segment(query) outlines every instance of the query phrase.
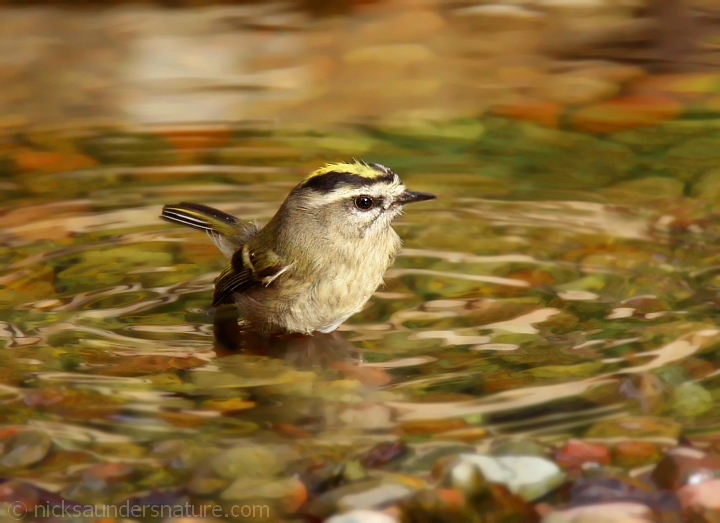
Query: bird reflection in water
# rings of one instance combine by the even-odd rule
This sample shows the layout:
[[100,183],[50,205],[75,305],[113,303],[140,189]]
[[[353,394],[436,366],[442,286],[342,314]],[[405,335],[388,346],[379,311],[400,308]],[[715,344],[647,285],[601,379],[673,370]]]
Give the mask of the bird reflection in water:
[[238,324],[238,310],[232,306],[222,306],[217,309],[214,320],[214,345],[218,357],[228,356],[240,352],[247,354],[281,359],[299,368],[316,368],[331,369],[341,372],[345,377],[355,379],[368,386],[378,387],[390,383],[391,377],[383,368],[363,365],[361,352],[338,331],[326,334],[318,333],[312,336],[301,334],[294,334],[279,336],[270,336],[244,329]]

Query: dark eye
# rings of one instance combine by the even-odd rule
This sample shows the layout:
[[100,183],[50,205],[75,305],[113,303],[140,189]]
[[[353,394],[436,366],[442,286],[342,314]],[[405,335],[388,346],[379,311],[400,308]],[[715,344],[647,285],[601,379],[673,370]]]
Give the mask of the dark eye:
[[362,195],[355,198],[354,202],[356,207],[360,210],[366,211],[371,209],[374,205],[374,199],[366,195]]

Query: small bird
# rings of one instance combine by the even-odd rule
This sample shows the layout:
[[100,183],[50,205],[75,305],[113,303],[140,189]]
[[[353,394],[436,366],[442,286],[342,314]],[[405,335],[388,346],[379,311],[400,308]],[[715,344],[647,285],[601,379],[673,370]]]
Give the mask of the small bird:
[[396,173],[382,165],[355,160],[325,165],[308,176],[291,191],[275,215],[262,229],[229,214],[204,205],[186,202],[164,206],[160,217],[168,221],[204,230],[229,261],[216,280],[212,307],[235,303],[243,324],[249,329],[269,334],[332,332],[350,316],[362,308],[382,281],[383,275],[400,250],[401,240],[392,227],[392,220],[401,213],[405,204],[433,199],[436,195],[407,190]]

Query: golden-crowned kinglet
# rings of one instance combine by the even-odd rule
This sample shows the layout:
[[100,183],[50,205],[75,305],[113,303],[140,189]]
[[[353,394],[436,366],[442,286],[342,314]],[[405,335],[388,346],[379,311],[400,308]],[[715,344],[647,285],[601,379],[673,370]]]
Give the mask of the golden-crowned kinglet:
[[186,203],[164,206],[160,218],[206,231],[215,244],[230,260],[215,282],[213,306],[235,302],[242,320],[250,329],[275,334],[295,332],[310,334],[315,331],[330,332],[363,306],[381,283],[384,272],[393,261],[401,246],[401,240],[391,226],[392,220],[401,213],[404,204],[436,198],[433,194],[408,191],[396,173],[382,165],[355,161],[325,165],[311,174],[292,190],[275,215],[262,229],[221,211],[200,204]]

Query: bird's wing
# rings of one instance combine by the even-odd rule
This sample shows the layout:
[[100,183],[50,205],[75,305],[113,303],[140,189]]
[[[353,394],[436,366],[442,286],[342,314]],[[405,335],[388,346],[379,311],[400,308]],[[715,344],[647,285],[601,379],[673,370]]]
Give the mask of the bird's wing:
[[[215,281],[215,288],[212,306],[216,307],[224,303],[230,303],[234,293],[246,291],[253,286],[261,285],[268,286],[281,274],[289,269],[291,265],[281,264],[278,255],[271,251],[266,251],[260,256],[251,255],[247,245],[236,251],[226,266]],[[251,259],[250,263],[245,262]]]
[[164,220],[184,225],[205,231],[222,252],[229,257],[257,234],[257,226],[246,222],[234,216],[214,208],[199,204],[184,202],[177,204],[165,205],[160,216]]
[[234,292],[238,292],[246,288],[255,283],[251,269],[244,269],[237,271],[230,262],[224,269],[215,281],[215,287],[212,306],[216,307],[224,303],[230,302]]

